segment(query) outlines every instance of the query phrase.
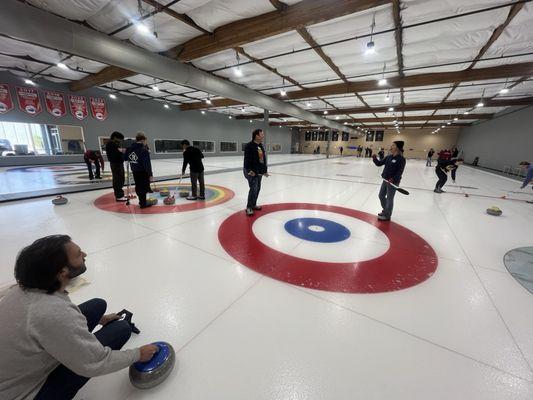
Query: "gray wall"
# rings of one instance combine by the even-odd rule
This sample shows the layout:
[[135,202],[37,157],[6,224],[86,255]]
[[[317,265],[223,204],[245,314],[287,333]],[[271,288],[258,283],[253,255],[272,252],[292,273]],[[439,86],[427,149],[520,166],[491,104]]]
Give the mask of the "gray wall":
[[[150,148],[155,149],[153,139],[180,139],[216,141],[216,152],[205,156],[240,155],[241,142],[249,142],[253,129],[263,128],[263,121],[230,120],[227,116],[213,112],[207,112],[203,115],[198,111],[190,111],[182,112],[175,106],[165,110],[163,103],[151,100],[142,100],[136,97],[118,94],[116,100],[109,99],[107,91],[96,89],[85,90],[75,93],[89,97],[105,97],[109,115],[106,121],[98,121],[90,116],[80,122],[69,114],[62,118],[56,118],[44,110],[44,99],[42,95],[43,111],[39,115],[32,117],[19,110],[14,86],[26,86],[22,78],[7,72],[0,71],[0,82],[10,85],[15,108],[9,112],[0,116],[1,121],[82,126],[87,148],[98,149],[98,136],[108,136],[114,130],[124,133],[126,137],[134,137],[136,132],[143,131],[149,136]],[[0,157],[0,166],[73,162],[82,161],[81,156],[58,156],[54,157],[34,156],[15,156],[13,157]],[[282,143],[282,153],[290,153],[291,133],[289,128],[270,127],[267,132],[267,143]],[[67,85],[53,83],[42,79],[37,81],[37,88],[50,89],[71,93]],[[219,141],[238,141],[238,153],[219,153]],[[166,155],[157,155],[152,151],[153,158],[175,158],[176,154]]]
[[458,148],[462,151],[466,162],[470,164],[475,157],[479,157],[479,165],[485,167],[498,170],[502,170],[505,165],[516,166],[521,161],[533,161],[533,106],[523,108],[517,108],[509,110],[505,110],[493,119],[473,126],[462,128],[459,135]]

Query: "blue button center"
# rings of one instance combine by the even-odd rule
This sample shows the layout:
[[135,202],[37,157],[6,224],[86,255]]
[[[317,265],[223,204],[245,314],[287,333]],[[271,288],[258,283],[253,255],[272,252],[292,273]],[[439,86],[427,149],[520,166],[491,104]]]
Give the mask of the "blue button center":
[[290,234],[301,239],[314,242],[329,243],[339,242],[348,239],[350,236],[350,231],[344,226],[338,223],[328,220],[320,218],[296,218],[286,222],[284,226],[285,230]]

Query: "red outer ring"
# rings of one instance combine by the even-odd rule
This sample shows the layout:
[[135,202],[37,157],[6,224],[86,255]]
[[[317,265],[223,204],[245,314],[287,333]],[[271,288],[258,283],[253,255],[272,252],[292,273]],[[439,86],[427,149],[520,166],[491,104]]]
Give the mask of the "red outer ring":
[[[438,266],[438,258],[432,247],[422,238],[412,231],[393,222],[379,222],[374,215],[360,211],[341,207],[303,203],[284,203],[266,205],[252,217],[246,216],[242,210],[227,218],[221,225],[218,232],[219,241],[225,250],[238,261],[251,269],[275,279],[296,285],[314,289],[336,292],[361,293],[375,293],[395,291],[415,286],[432,276]],[[387,236],[390,242],[390,247],[386,253],[374,259],[350,263],[330,263],[299,258],[280,252],[265,245],[253,234],[252,226],[256,219],[266,214],[279,211],[300,209],[328,211],[353,217],[373,225]]]
[[[206,187],[210,187],[222,192],[224,196],[214,201],[191,201],[190,203],[182,204],[155,206],[143,209],[139,209],[136,198],[131,201],[129,206],[124,203],[126,202],[118,202],[115,200],[114,193],[112,192],[99,197],[94,201],[94,205],[98,208],[107,211],[120,213],[137,214],[156,214],[173,213],[197,210],[212,207],[226,202],[232,199],[235,195],[233,191],[224,187],[213,185],[206,185]],[[163,198],[158,196],[159,203],[163,203]]]

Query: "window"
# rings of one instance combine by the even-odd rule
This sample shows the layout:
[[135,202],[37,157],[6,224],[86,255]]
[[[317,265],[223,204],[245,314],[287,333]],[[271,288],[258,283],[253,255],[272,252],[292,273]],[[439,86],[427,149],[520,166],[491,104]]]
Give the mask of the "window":
[[281,152],[282,150],[282,145],[278,143],[272,143],[271,146],[271,152]]
[[220,152],[237,152],[237,142],[220,142]]
[[49,155],[82,154],[85,150],[84,138],[82,128],[77,126],[33,124],[29,123],[2,122],[0,124],[0,156],[31,155]]
[[193,146],[199,148],[202,152],[207,153],[215,153],[215,142],[211,141],[193,141]]
[[182,139],[155,139],[155,151],[157,154],[172,153],[180,153],[183,151],[181,147],[181,143]]

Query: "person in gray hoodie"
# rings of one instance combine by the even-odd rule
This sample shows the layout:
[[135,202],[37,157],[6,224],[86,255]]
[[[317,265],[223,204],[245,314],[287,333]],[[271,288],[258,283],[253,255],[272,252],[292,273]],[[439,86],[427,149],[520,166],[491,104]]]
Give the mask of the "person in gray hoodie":
[[[0,399],[13,400],[46,399],[63,400],[72,399],[83,385],[92,377],[109,374],[127,367],[136,362],[150,360],[158,349],[153,344],[121,351],[122,346],[127,342],[131,334],[131,327],[127,321],[119,321],[116,314],[104,315],[107,303],[101,299],[93,299],[77,306],[72,303],[65,289],[71,280],[86,271],[85,259],[86,255],[67,235],[52,235],[37,240],[19,253],[15,267],[16,286],[12,287],[0,302]],[[104,326],[95,333],[91,333],[98,324]]]

